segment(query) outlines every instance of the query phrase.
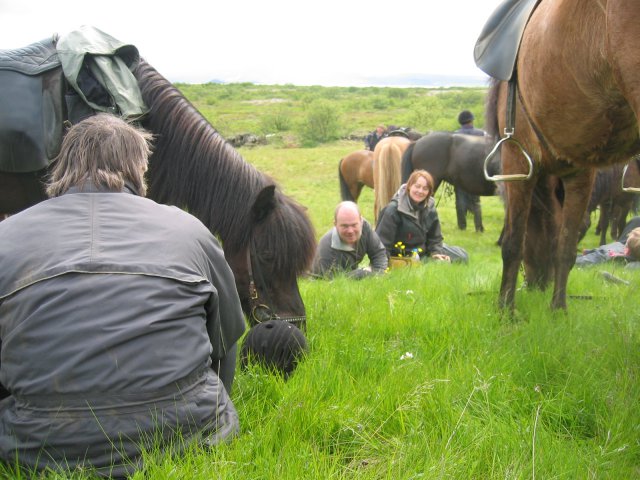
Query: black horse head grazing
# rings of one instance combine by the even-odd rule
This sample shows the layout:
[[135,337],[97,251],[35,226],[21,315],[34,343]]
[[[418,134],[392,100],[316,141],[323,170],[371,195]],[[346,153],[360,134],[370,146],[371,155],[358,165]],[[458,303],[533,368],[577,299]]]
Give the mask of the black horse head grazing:
[[305,317],[305,309],[297,286],[297,277],[307,269],[313,257],[315,246],[315,234],[310,221],[303,208],[280,191],[272,180],[243,159],[179,91],[146,62],[142,61],[135,72],[144,100],[151,110],[142,124],[155,135],[155,145],[148,172],[149,196],[158,202],[170,204],[183,208],[201,220],[222,242],[226,257],[234,273],[237,287],[244,311],[253,322],[276,317],[294,321]]

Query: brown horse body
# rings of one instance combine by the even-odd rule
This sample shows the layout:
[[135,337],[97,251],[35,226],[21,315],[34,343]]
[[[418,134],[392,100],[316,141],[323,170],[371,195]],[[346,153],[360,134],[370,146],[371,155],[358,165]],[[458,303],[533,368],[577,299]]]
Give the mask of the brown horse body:
[[[626,161],[640,150],[638,119],[640,112],[640,63],[637,58],[640,47],[640,9],[636,0],[603,0],[599,2],[578,0],[542,0],[532,15],[523,35],[517,63],[517,100],[514,137],[534,159],[533,177],[527,181],[505,182],[507,209],[505,238],[502,245],[503,271],[500,298],[502,305],[513,309],[518,270],[524,259],[527,285],[543,288],[551,281],[555,281],[552,308],[566,308],[566,290],[569,273],[575,262],[579,229],[588,203],[596,168]],[[529,169],[515,142],[505,142],[502,151],[502,175],[526,173]],[[495,83],[490,96],[497,103],[488,107],[488,118],[493,113],[499,124],[496,133],[504,131],[506,115],[507,83]]]
[[352,201],[357,202],[364,186],[374,189],[373,168],[373,152],[369,150],[363,149],[351,153],[341,159],[339,163],[339,178],[341,197],[342,201]]
[[402,158],[404,153],[412,142],[407,138],[400,136],[395,136],[391,137],[387,137],[378,142],[373,153],[373,172],[374,194],[374,218],[377,220],[380,211],[386,206],[397,191],[401,184],[401,166]]

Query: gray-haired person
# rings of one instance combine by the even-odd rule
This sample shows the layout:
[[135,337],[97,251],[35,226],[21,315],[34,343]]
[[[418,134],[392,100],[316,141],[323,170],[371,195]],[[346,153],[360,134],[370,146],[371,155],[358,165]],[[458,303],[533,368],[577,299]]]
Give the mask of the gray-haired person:
[[0,458],[9,463],[17,461],[30,469],[55,469],[94,468],[100,476],[123,477],[140,465],[141,448],[167,445],[176,434],[212,445],[235,434],[239,427],[238,416],[229,396],[235,372],[237,342],[246,328],[233,276],[216,239],[199,220],[177,208],[158,204],[144,197],[151,135],[110,114],[99,114],[74,125],[65,137],[48,185],[50,199],[0,222],[0,335],[1,347],[0,380],[9,394],[0,404]]

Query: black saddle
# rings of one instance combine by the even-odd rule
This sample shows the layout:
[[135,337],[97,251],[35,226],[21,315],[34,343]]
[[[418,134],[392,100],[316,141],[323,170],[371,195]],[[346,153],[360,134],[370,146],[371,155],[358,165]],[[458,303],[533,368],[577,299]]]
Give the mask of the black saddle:
[[45,169],[60,151],[64,127],[63,123],[66,116],[65,95],[66,83],[56,49],[57,35],[47,39],[22,48],[11,50],[0,50],[0,171],[9,172],[30,172]]

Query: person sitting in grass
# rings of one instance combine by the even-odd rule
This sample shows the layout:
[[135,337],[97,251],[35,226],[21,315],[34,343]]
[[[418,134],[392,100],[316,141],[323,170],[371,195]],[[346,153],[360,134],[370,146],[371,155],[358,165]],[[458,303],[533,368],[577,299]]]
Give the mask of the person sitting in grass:
[[380,214],[376,228],[377,233],[390,256],[404,256],[417,254],[423,260],[429,259],[450,262],[468,263],[468,253],[460,247],[444,244],[438,215],[433,197],[434,185],[433,177],[427,171],[419,169],[413,171],[406,183],[401,186],[388,205],[384,207]]
[[583,254],[578,256],[575,263],[576,267],[585,267],[610,261],[614,261],[627,264],[626,268],[635,269],[640,267],[640,215],[631,219],[626,225],[617,241],[592,249],[584,250]]
[[[388,263],[385,247],[369,223],[363,218],[357,205],[351,201],[344,201],[337,205],[334,215],[334,225],[320,240],[313,263],[312,273],[318,276],[331,277],[339,272],[346,272],[349,276],[357,278],[383,272],[387,269]],[[358,268],[365,256],[369,257],[370,267],[366,269]]]

